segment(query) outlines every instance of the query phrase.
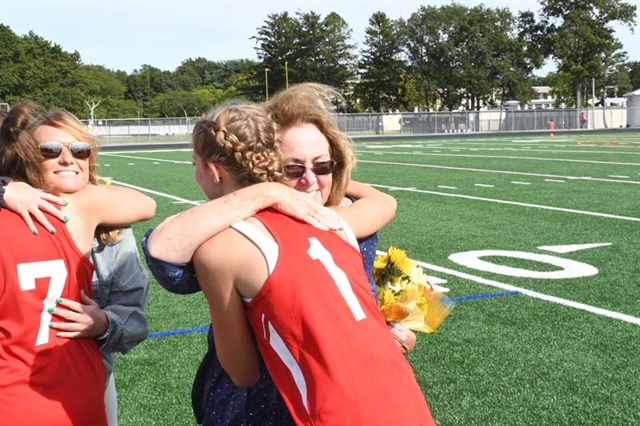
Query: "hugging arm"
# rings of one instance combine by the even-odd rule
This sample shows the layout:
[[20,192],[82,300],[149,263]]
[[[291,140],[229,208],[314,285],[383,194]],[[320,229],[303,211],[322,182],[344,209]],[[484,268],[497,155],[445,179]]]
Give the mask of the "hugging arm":
[[260,183],[241,189],[217,199],[205,203],[169,218],[155,229],[146,240],[147,252],[151,257],[175,264],[185,264],[190,261],[195,251],[200,245],[232,224],[249,217],[266,207],[272,207],[288,215],[309,223],[321,229],[339,229],[343,226],[340,218],[332,212],[314,202],[306,195],[278,183]]
[[396,212],[397,204],[395,198],[368,185],[359,182],[351,181],[348,186],[346,191],[348,195],[356,199],[352,204],[347,207],[336,206],[332,207],[349,225],[357,238],[363,238],[373,234],[378,231],[394,218]]
[[[48,230],[56,229],[47,219],[43,212],[47,212],[64,222],[64,214],[55,205],[64,205],[64,200],[57,196],[39,190],[23,182],[13,181],[7,178],[0,176],[2,182],[9,181],[4,185],[4,202],[7,208],[15,212],[20,215],[31,230],[37,232],[32,219],[35,219]],[[0,207],[5,207],[1,204]]]

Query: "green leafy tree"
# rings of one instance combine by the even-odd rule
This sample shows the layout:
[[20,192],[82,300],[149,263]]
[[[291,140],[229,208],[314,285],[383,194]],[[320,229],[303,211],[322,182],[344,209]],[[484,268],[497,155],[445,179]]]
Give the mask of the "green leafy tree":
[[581,95],[586,83],[591,79],[605,74],[605,68],[614,64],[606,58],[612,58],[614,53],[623,46],[615,37],[612,24],[617,22],[628,26],[633,31],[634,22],[637,6],[618,0],[540,0],[541,8],[541,22],[545,26],[547,40],[545,44],[548,48],[557,65],[558,71],[572,76],[573,89],[577,111],[583,104]]
[[403,72],[405,65],[400,56],[402,52],[401,41],[395,23],[382,12],[377,12],[370,17],[368,26],[365,31],[364,47],[360,52],[359,68],[361,73],[361,80],[356,88],[356,94],[362,103],[365,110],[379,111],[394,110],[403,107],[401,93]]
[[264,25],[257,29],[257,35],[251,38],[256,40],[256,55],[263,62],[255,70],[256,80],[262,83],[262,96],[266,95],[265,83],[267,79],[269,92],[274,93],[286,87],[287,83],[291,84],[309,81],[323,83],[342,89],[347,87],[347,82],[354,77],[355,46],[350,43],[351,31],[345,21],[337,14],[331,13],[323,19],[315,12],[303,13],[299,11],[294,18],[286,12],[269,15]]
[[77,115],[81,115],[84,109],[79,72],[81,65],[80,55],[76,52],[70,53],[65,51],[58,45],[50,42],[30,31],[27,35],[21,37],[17,53],[20,60],[10,66],[10,76],[19,76],[19,80],[13,83],[11,98],[17,101],[34,101],[47,108],[57,107],[64,108]]
[[0,53],[0,64],[3,64],[0,68],[0,102],[7,102],[14,103],[18,96],[18,87],[20,83],[20,64],[25,61],[25,53],[22,39],[18,36],[6,25],[0,24]]
[[627,64],[626,66],[628,70],[629,82],[630,86],[631,86],[628,90],[629,92],[640,88],[640,61],[634,61]]
[[90,120],[95,120],[97,116],[104,118],[110,118],[107,113],[108,107],[107,100],[112,99],[123,99],[127,89],[125,84],[118,78],[116,73],[98,65],[85,65],[80,68],[79,73],[85,107],[83,117],[89,117]]

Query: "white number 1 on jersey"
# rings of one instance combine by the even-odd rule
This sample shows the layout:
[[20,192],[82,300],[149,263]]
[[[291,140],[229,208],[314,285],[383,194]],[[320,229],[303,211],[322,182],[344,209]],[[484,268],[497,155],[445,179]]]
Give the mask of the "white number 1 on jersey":
[[315,238],[309,238],[310,246],[307,252],[310,257],[314,260],[319,260],[329,273],[333,279],[341,294],[357,321],[363,320],[366,316],[357,298],[354,293],[350,283],[344,271],[339,268],[335,263],[331,253]]

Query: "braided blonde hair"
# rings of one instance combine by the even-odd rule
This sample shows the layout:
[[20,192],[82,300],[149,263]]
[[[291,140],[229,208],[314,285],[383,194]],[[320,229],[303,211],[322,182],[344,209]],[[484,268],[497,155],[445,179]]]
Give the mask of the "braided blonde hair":
[[243,187],[257,183],[277,181],[282,180],[280,144],[274,139],[275,127],[264,108],[256,104],[236,104],[224,105],[208,114],[195,125],[192,138],[194,152],[206,163],[210,162],[221,167],[228,173]]

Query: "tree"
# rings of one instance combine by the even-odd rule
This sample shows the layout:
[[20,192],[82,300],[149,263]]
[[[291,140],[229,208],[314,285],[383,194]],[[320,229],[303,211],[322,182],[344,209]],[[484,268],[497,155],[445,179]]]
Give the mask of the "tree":
[[315,12],[304,13],[297,11],[295,17],[290,16],[287,12],[269,15],[264,25],[258,28],[258,35],[254,36],[257,44],[255,48],[257,56],[263,63],[255,69],[256,79],[264,84],[264,69],[269,68],[268,80],[270,93],[276,92],[286,87],[285,62],[289,73],[289,84],[311,81],[327,84],[339,88],[347,88],[347,82],[355,75],[353,67],[355,63],[354,45],[350,44],[351,31],[345,21],[337,14],[331,13],[323,19]]
[[[89,113],[90,120],[95,121],[97,112],[102,118],[111,118],[107,112],[109,108],[106,104],[107,99],[123,99],[127,89],[125,84],[118,78],[117,74],[101,66],[95,65],[83,65],[79,71],[79,76],[83,98],[86,107],[85,111]],[[99,108],[101,104],[103,107]]]
[[556,62],[558,71],[572,76],[573,86],[576,102],[576,115],[582,105],[581,94],[585,82],[591,79],[605,74],[605,68],[612,65],[606,59],[611,58],[616,51],[620,49],[621,45],[615,37],[611,24],[617,22],[627,25],[632,31],[637,7],[619,0],[583,0],[579,1],[569,0],[540,0],[541,8],[541,23],[545,25],[548,51]]
[[640,61],[635,61],[627,64],[629,79],[630,87],[629,91],[634,91],[632,90],[640,89]]
[[401,96],[402,77],[405,66],[400,57],[402,50],[398,33],[395,23],[382,12],[377,12],[370,17],[368,26],[365,31],[364,47],[360,52],[360,58],[359,67],[361,75],[361,79],[356,89],[356,94],[363,104],[364,108],[378,112],[386,110],[394,110],[400,108],[402,101]]

